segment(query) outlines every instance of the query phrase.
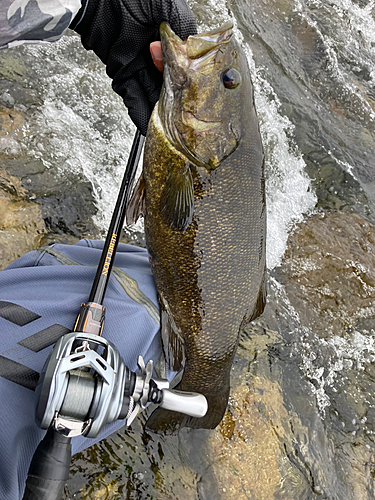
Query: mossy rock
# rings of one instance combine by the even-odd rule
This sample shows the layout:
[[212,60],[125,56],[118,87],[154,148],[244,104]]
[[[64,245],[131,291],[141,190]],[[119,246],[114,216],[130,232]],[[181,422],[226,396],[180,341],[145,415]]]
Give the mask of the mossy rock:
[[45,232],[45,226],[39,205],[27,200],[27,193],[22,186],[20,181],[17,177],[8,175],[5,171],[0,171],[0,268],[2,269],[19,257],[26,253],[39,247]]

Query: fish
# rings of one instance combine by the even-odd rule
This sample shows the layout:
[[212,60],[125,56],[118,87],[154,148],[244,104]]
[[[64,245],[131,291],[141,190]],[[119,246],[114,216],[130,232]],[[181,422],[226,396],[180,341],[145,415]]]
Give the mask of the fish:
[[184,371],[176,390],[202,393],[209,403],[205,417],[197,418],[159,408],[147,420],[147,429],[173,432],[182,427],[213,429],[220,423],[227,407],[230,389],[230,374],[242,327],[262,314],[266,301],[266,215],[264,169],[264,154],[254,100],[253,86],[245,52],[235,38],[232,23],[228,22],[222,27],[181,40],[166,23],[162,23],[160,30],[164,69],[161,94],[150,119],[145,143],[143,170],[128,207],[127,221],[134,222],[140,215],[144,216],[145,234],[150,263],[159,296],[162,346],[170,371]]

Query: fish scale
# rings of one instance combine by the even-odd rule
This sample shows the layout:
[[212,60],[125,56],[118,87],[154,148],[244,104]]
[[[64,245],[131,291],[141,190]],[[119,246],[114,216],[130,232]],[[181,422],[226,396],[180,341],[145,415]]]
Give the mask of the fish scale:
[[[164,67],[164,86],[159,104],[155,108],[150,121],[145,147],[143,171],[145,230],[151,265],[160,300],[162,324],[162,339],[165,356],[172,370],[184,370],[178,389],[203,393],[208,400],[208,412],[204,418],[198,419],[157,409],[151,416],[147,424],[150,429],[174,429],[184,426],[199,428],[213,428],[221,421],[227,405],[230,386],[230,372],[242,325],[262,313],[265,302],[265,242],[266,226],[263,163],[263,151],[253,99],[252,85],[246,58],[228,25],[208,33],[193,36],[183,43],[166,25],[162,25],[161,33]],[[232,89],[224,87],[223,74],[229,69],[238,85]],[[194,118],[185,113],[183,109],[194,110]],[[188,53],[193,54],[194,60],[189,59]]]

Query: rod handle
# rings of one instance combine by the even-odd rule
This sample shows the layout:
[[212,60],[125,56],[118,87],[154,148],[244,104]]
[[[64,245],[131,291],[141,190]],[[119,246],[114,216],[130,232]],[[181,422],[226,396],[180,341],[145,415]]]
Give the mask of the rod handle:
[[24,495],[22,500],[61,500],[65,483],[69,477],[69,473],[71,457],[71,438],[66,437],[59,433],[52,427],[50,427],[44,438],[39,444],[33,456],[28,473]]

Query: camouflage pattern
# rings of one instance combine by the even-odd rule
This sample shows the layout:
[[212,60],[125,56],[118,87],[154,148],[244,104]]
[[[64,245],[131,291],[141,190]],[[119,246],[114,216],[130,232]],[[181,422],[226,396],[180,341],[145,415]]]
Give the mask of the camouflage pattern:
[[0,48],[5,48],[21,44],[26,42],[49,41],[55,41],[61,37],[77,13],[81,6],[81,0],[1,0],[0,15]]

